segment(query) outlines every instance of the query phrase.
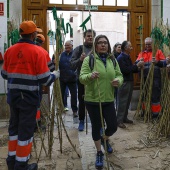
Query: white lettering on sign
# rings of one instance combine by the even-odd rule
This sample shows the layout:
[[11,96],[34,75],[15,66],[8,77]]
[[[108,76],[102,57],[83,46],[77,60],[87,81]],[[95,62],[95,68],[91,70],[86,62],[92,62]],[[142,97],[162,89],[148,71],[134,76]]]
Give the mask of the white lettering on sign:
[[98,6],[92,6],[86,5],[85,8],[85,10],[90,10],[88,9],[93,10],[98,10]]
[[83,4],[88,4],[88,0],[83,0]]

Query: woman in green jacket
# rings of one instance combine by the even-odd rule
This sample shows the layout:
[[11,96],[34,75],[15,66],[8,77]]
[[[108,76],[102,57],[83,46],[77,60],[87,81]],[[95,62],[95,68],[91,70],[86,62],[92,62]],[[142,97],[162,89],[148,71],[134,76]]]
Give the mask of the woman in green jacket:
[[[85,95],[84,99],[85,101],[86,107],[88,111],[92,126],[92,137],[94,141],[97,151],[96,160],[95,165],[97,169],[103,167],[103,154],[101,150],[101,144],[104,145],[104,141],[101,137],[100,131],[102,127],[100,112],[100,105],[101,103],[103,121],[105,122],[106,126],[105,132],[106,148],[108,153],[112,153],[113,151],[108,141],[109,136],[113,135],[117,129],[117,121],[115,109],[114,104],[114,93],[115,87],[119,87],[123,82],[123,77],[118,64],[111,52],[111,47],[108,38],[104,35],[100,35],[96,37],[94,45],[95,47],[95,52],[91,52],[88,57],[84,59],[79,78],[81,83],[85,85]],[[94,66],[92,67],[90,63],[92,63],[92,57],[94,61]]]

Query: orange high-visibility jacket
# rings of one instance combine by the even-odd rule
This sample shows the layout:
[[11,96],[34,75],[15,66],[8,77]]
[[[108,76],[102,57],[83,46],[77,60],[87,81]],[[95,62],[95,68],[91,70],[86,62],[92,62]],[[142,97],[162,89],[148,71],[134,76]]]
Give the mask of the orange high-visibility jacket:
[[40,101],[39,100],[39,87],[41,84],[44,85],[50,85],[55,79],[55,75],[51,74],[49,69],[47,65],[47,62],[46,57],[40,48],[32,43],[28,41],[29,42],[20,42],[10,47],[6,52],[4,56],[4,61],[3,68],[1,72],[1,74],[3,78],[8,80],[8,95],[7,102],[10,104],[14,104],[22,99],[31,104],[38,105]]
[[[138,57],[136,61],[136,63],[140,61],[139,60],[143,58],[144,62],[145,62],[144,69],[144,77],[148,77],[147,76],[149,69],[150,66],[152,62],[152,51],[148,51],[144,50],[143,52],[139,53]],[[160,71],[160,67],[164,67],[166,66],[166,62],[165,57],[162,52],[161,50],[157,50],[155,57],[155,58],[158,62],[159,63],[155,64],[154,73],[154,77],[159,77],[161,76]]]

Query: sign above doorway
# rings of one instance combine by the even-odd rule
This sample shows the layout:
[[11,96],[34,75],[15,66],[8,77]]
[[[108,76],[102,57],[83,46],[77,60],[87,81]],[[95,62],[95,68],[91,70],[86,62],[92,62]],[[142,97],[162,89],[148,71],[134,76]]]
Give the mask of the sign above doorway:
[[93,6],[85,5],[85,10],[89,10],[89,9],[93,11],[98,10],[98,6],[94,6],[93,4]]
[[83,0],[83,4],[88,4],[88,0]]

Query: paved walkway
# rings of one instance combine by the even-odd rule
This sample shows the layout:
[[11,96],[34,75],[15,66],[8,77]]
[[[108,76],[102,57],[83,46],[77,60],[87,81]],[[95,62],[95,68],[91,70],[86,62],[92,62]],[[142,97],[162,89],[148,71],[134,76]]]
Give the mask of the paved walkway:
[[[91,132],[91,125],[89,117],[87,117],[88,124],[87,125],[87,135],[86,132],[86,125],[84,131],[78,131],[78,135],[79,139],[80,147],[82,158],[81,157],[82,166],[82,170],[86,170],[88,169],[93,170],[97,169],[95,167],[96,149],[94,143],[92,139]],[[66,113],[65,118],[65,125],[70,128],[74,127],[74,128],[78,129],[78,125],[79,121],[78,118],[74,118],[73,119],[71,110],[69,107],[69,111]],[[108,166],[107,165],[105,161],[104,163],[104,167]],[[112,170],[111,166],[110,169],[111,170]],[[104,153],[104,150],[103,151]]]
[[[95,158],[96,151],[94,143],[91,136],[91,124],[89,119],[88,117],[87,131],[87,135],[86,132],[86,126],[84,131],[78,132],[79,142],[81,144],[79,144],[81,152],[81,156],[82,156],[81,160],[82,164],[82,170],[86,170],[89,169],[89,166],[92,166],[95,168],[94,166]],[[70,127],[68,128],[73,128],[73,127],[77,129],[78,131],[78,125],[79,121],[78,118],[74,118],[73,119],[72,114],[70,107],[69,110],[66,114],[64,120],[65,118],[65,126]],[[91,170],[92,167],[90,167]]]

